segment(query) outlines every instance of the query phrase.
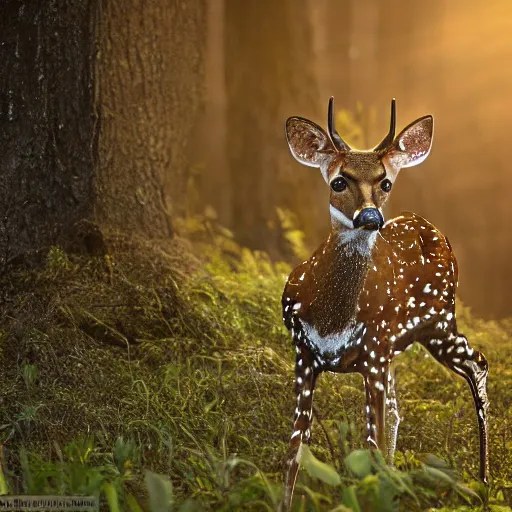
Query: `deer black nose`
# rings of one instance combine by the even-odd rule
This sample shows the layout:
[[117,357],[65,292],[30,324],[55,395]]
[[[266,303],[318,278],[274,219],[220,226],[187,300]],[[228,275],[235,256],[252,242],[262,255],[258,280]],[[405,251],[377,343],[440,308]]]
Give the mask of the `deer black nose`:
[[376,230],[380,229],[383,225],[384,221],[383,216],[377,208],[368,207],[361,210],[353,222],[355,228],[360,228],[372,230]]

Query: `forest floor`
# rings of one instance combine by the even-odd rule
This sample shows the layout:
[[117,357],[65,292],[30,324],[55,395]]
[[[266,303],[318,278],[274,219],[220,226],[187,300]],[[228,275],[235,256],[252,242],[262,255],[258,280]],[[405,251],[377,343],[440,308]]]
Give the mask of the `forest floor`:
[[[294,408],[294,349],[281,320],[280,297],[290,266],[271,262],[266,255],[239,248],[228,232],[201,218],[183,228],[194,242],[178,237],[172,241],[152,242],[113,234],[105,236],[108,254],[94,257],[68,253],[54,246],[44,257],[44,268],[13,267],[1,277],[4,294],[0,332],[0,463],[0,494],[99,494],[105,510],[197,511],[208,510],[275,510],[281,495],[285,461]],[[299,478],[295,510],[343,511],[512,510],[512,356],[512,321],[488,322],[471,317],[469,310],[458,305],[458,327],[489,359],[490,437],[491,486],[486,490],[478,481],[478,442],[476,416],[467,383],[440,367],[419,345],[397,358],[396,371],[401,418],[395,471],[372,459],[364,443],[364,390],[360,375],[322,375],[315,396],[315,418],[311,453]]]

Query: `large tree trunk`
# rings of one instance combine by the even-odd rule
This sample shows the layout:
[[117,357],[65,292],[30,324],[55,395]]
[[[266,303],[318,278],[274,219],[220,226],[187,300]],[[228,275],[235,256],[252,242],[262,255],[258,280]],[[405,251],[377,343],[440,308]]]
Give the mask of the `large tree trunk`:
[[[183,209],[189,168],[186,157],[187,145],[203,96],[203,58],[206,41],[206,0],[175,0],[168,2],[137,0],[111,0],[104,3],[102,30],[100,39],[102,50],[98,68],[98,81],[102,120],[97,181],[98,199],[95,210],[99,220],[115,227],[129,227],[155,236],[171,234],[170,215]],[[191,141],[195,146],[200,141]]]
[[171,235],[170,212],[182,207],[187,176],[186,146],[202,97],[202,57],[204,52],[205,0],[166,2],[75,0],[35,2],[19,0],[5,0],[0,5],[0,53],[3,69],[0,74],[1,108],[0,140],[2,144],[0,257],[4,262],[21,253],[51,244],[68,233],[79,219],[89,219],[114,228],[138,231],[154,236]]
[[65,8],[57,7],[58,1],[32,2],[17,0],[6,0],[0,4],[0,58],[3,70],[0,74],[0,90],[2,95],[0,137],[2,151],[0,217],[2,228],[0,235],[1,257],[4,262],[20,253],[53,242],[61,232],[79,219],[89,217],[92,211],[93,179],[98,138],[98,118],[94,103],[94,42],[97,13],[97,1],[68,0]]

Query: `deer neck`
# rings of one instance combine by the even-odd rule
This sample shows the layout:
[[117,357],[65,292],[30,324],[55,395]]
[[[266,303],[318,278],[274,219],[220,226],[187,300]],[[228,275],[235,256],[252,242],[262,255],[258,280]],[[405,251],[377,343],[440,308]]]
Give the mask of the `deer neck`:
[[322,353],[327,351],[336,352],[352,335],[355,325],[359,299],[369,270],[372,266],[372,252],[377,236],[376,232],[358,229],[354,229],[344,217],[332,216],[332,228],[329,237],[318,249],[308,263],[310,271],[307,280],[304,267],[300,266],[296,269],[297,274],[288,282],[292,290],[295,285],[303,289],[298,301],[302,304],[301,319],[311,341]]
[[376,236],[367,231],[351,229],[333,222],[333,228],[328,238],[311,259],[312,271],[311,282],[306,286],[310,286],[312,294],[310,298],[303,301],[309,305],[304,309],[302,321],[306,322],[309,335],[320,351],[327,350],[328,346],[336,352],[335,346],[344,344],[344,336],[350,336],[354,328],[359,298],[365,282],[368,271],[372,264],[372,248]]

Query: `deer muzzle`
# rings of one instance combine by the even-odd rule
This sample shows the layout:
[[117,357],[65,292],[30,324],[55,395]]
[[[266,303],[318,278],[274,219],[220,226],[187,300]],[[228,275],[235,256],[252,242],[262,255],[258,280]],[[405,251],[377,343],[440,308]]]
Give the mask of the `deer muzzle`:
[[353,222],[355,228],[358,228],[370,230],[378,230],[383,226],[384,222],[383,216],[377,208],[369,207],[362,209],[356,217]]

